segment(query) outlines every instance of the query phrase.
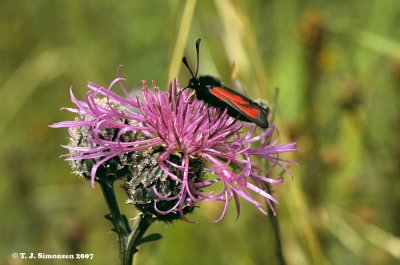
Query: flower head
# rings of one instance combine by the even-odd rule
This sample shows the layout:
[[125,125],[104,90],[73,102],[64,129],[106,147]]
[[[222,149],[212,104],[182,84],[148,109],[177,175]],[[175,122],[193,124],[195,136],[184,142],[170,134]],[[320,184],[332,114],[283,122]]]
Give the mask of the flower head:
[[[78,119],[52,124],[54,128],[65,127],[69,128],[71,144],[65,147],[69,149],[71,153],[64,155],[73,162],[73,168],[79,174],[90,179],[93,186],[95,181],[125,179],[124,187],[132,203],[142,211],[150,212],[162,220],[170,220],[176,218],[183,218],[186,213],[191,212],[197,203],[206,200],[222,201],[226,204],[218,221],[225,215],[229,203],[233,198],[240,213],[239,196],[253,204],[262,212],[266,214],[263,202],[258,200],[261,195],[272,209],[272,202],[277,203],[276,199],[263,188],[265,183],[278,184],[283,182],[283,178],[271,178],[264,176],[277,166],[290,173],[286,165],[294,162],[280,158],[281,153],[296,151],[296,143],[277,144],[277,130],[273,125],[262,133],[257,133],[257,126],[251,123],[237,122],[224,111],[218,110],[195,98],[194,93],[187,90],[181,92],[177,80],[172,81],[167,92],[162,91],[153,83],[150,89],[143,80],[141,93],[135,96],[127,92],[122,83],[123,78],[117,78],[106,88],[93,83],[88,83],[89,91],[84,101],[77,100],[71,90],[71,100],[78,107],[66,109],[79,115]],[[264,171],[254,160],[254,156],[270,161],[270,168]],[[214,185],[222,182],[222,190],[206,193],[205,189]],[[124,98],[111,90],[116,85],[120,87],[125,96]]]

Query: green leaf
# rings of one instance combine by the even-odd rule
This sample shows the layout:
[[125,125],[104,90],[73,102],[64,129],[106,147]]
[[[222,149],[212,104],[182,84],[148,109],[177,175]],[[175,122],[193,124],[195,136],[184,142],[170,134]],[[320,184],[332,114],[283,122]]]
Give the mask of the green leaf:
[[145,243],[156,241],[162,239],[162,235],[157,233],[154,233],[142,238],[139,242],[138,245]]

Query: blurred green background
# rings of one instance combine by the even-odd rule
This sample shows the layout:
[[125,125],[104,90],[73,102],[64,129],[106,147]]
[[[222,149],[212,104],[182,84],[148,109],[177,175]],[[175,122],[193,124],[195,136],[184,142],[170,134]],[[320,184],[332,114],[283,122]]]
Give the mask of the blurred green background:
[[[217,0],[213,1],[125,1],[87,0],[26,1],[2,0],[0,4],[0,152],[1,156],[0,173],[0,264],[118,264],[117,236],[110,231],[112,225],[102,216],[108,213],[99,188],[92,189],[88,182],[73,175],[68,165],[58,156],[66,152],[58,145],[67,143],[67,131],[47,128],[50,123],[74,118],[71,113],[58,111],[63,106],[71,106],[68,87],[72,86],[79,98],[84,97],[88,80],[106,86],[115,77],[117,65],[123,65],[122,73],[131,88],[140,86],[140,80],[155,80],[160,87],[165,87],[171,77],[178,75],[184,85],[190,76],[181,65],[182,54],[188,55],[193,65],[195,57],[194,43],[197,38],[203,38],[200,72],[219,76],[232,88],[231,73],[235,64],[239,79],[251,98],[263,98],[272,101],[276,86],[280,88],[276,121],[281,133],[281,142],[297,140],[300,150],[293,156],[286,156],[300,163],[301,168],[292,168],[295,178],[273,187],[280,204],[277,208],[287,264],[400,264],[400,132],[400,0],[308,1]],[[244,201],[241,216],[237,221],[234,207],[220,223],[213,223],[222,209],[222,204],[204,203],[191,218],[198,223],[154,224],[150,231],[161,233],[164,238],[159,242],[143,245],[136,260],[138,264],[276,264],[270,220]],[[94,260],[13,260],[10,255],[14,252],[67,254],[72,253],[94,253]],[[135,211],[127,205],[123,210],[129,218],[135,217]]]

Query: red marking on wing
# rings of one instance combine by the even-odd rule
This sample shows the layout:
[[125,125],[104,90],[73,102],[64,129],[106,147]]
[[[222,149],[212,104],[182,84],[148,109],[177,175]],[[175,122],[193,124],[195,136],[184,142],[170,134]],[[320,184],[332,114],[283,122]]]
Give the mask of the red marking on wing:
[[248,104],[249,102],[242,97],[233,93],[218,86],[214,86],[214,87],[210,89],[211,94],[212,94],[220,99],[224,101],[227,101],[228,99],[232,102],[239,104]]
[[242,96],[237,94],[235,94],[218,86],[214,86],[214,87],[210,89],[210,93],[231,105],[233,105],[238,109],[247,115],[251,118],[256,119],[259,117],[261,111],[259,107],[252,102],[248,100]]
[[259,117],[260,113],[260,109],[258,108],[254,108],[254,106],[250,105],[246,106],[240,105],[235,104],[235,106],[245,113],[250,117],[254,119],[257,119]]

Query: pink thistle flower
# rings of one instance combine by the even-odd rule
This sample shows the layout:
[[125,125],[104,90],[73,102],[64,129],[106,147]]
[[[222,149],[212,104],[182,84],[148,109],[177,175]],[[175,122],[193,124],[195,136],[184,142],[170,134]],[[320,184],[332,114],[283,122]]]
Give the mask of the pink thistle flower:
[[[132,203],[140,210],[151,213],[161,220],[185,219],[184,215],[192,211],[198,202],[209,200],[224,202],[224,207],[218,221],[225,215],[229,203],[233,198],[239,215],[240,211],[239,196],[258,208],[262,213],[267,214],[260,196],[264,198],[273,210],[272,203],[278,203],[276,199],[263,188],[265,183],[278,184],[283,182],[283,178],[271,178],[264,176],[271,173],[273,167],[279,167],[290,174],[288,165],[296,163],[281,158],[279,154],[296,151],[296,143],[278,144],[277,129],[272,125],[267,130],[257,133],[257,126],[251,123],[237,122],[224,111],[218,110],[195,98],[193,92],[185,91],[179,94],[180,88],[177,80],[172,81],[167,92],[162,91],[153,83],[150,89],[143,80],[141,94],[135,96],[127,92],[122,83],[123,78],[115,78],[107,88],[88,82],[89,91],[84,101],[77,100],[71,90],[71,100],[77,107],[66,109],[80,116],[73,121],[66,121],[53,124],[53,128],[69,127],[71,144],[64,147],[70,150],[65,159],[72,161],[72,166],[76,173],[90,179],[93,187],[95,181],[125,179],[124,187]],[[270,162],[270,168],[264,171],[251,159],[259,157]],[[204,192],[205,188],[213,187],[217,183],[222,183],[222,190],[215,192]],[[125,97],[119,95],[112,91],[113,86],[119,86]]]

